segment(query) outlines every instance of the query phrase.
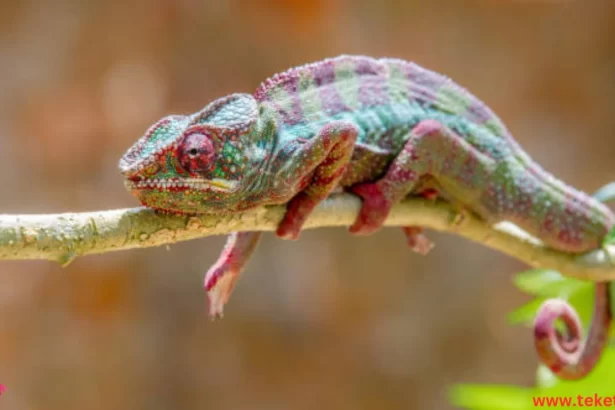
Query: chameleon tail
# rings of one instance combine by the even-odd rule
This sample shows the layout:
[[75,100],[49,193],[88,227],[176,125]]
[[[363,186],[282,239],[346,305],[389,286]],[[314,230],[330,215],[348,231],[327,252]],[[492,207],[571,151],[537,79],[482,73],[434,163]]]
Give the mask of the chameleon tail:
[[[537,315],[534,326],[535,344],[538,355],[543,364],[561,379],[574,380],[582,378],[588,374],[596,365],[608,340],[609,327],[612,319],[610,300],[609,282],[596,282],[594,310],[591,326],[586,340],[582,342],[582,325],[577,313],[567,302],[561,299],[555,299],[547,300],[541,307]],[[557,319],[561,319],[565,325],[567,335],[562,334],[555,326]]]
[[[512,221],[531,234],[541,239],[547,246],[561,251],[575,253],[583,253],[600,247],[605,236],[615,224],[615,215],[605,204],[581,191],[559,180],[528,158],[523,163],[521,169],[516,169],[513,173],[513,186],[507,187],[502,194],[509,209],[502,211],[502,215],[508,213]],[[517,156],[527,156],[524,152]]]

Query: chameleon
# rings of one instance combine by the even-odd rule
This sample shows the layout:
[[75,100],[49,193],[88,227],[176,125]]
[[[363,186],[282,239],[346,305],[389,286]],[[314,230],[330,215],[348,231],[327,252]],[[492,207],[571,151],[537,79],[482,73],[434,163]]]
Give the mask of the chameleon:
[[[362,201],[361,210],[349,230],[354,235],[370,235],[381,228],[392,206],[410,195],[447,201],[460,209],[472,212],[490,224],[508,220],[542,241],[549,248],[577,254],[598,248],[615,222],[614,213],[604,204],[554,177],[528,156],[501,121],[486,104],[446,76],[401,59],[344,55],[288,69],[263,81],[253,94],[237,93],[218,98],[194,114],[166,116],[150,127],[124,155],[118,164],[127,188],[145,206],[159,212],[183,215],[217,214],[227,215],[266,205],[286,205],[285,213],[275,232],[279,238],[295,240],[313,209],[333,192],[344,191],[358,196]],[[562,379],[580,379],[596,365],[607,339],[610,316],[608,283],[597,283],[594,318],[587,338],[582,342],[582,327],[575,311],[562,300],[548,301],[539,312],[534,327],[535,344],[540,360]],[[239,277],[261,238],[261,232],[239,232],[230,234],[218,261],[207,271],[204,282],[211,317],[220,317]],[[410,249],[426,255],[433,246],[419,225],[401,228]],[[565,321],[567,332],[556,330],[556,319]]]

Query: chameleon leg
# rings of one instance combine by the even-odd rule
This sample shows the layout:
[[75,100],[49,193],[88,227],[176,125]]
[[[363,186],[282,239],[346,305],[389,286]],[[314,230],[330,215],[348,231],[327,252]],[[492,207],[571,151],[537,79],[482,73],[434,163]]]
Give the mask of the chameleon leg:
[[300,181],[304,178],[312,175],[307,187],[292,198],[287,207],[286,213],[276,232],[279,237],[286,239],[296,239],[306,219],[318,203],[326,198],[336,187],[344,174],[351,157],[358,133],[358,129],[354,124],[342,121],[337,121],[324,126],[317,135],[301,148],[302,154],[306,161],[310,160],[315,166],[310,169],[297,168],[288,179],[292,181]]
[[208,298],[209,314],[212,318],[222,317],[224,306],[228,300],[241,273],[253,252],[257,246],[261,236],[261,232],[238,232],[229,234],[225,247],[217,261],[208,271],[205,276],[204,283]]
[[[467,142],[445,126],[434,120],[424,120],[414,127],[403,149],[391,164],[384,177],[375,182],[358,184],[350,188],[351,191],[361,197],[363,201],[362,208],[356,221],[350,228],[351,233],[361,235],[371,234],[380,228],[388,215],[393,204],[398,202],[414,191],[422,177],[431,176],[434,180],[447,179],[455,181],[459,180],[460,167],[465,167],[464,173],[470,171],[476,175],[485,171],[486,164],[490,164],[491,160],[487,158]],[[415,228],[405,231],[410,234],[410,245],[414,247],[417,243],[424,243],[426,239],[416,239],[417,232]],[[472,189],[471,182],[467,182],[467,186],[462,187],[468,191]],[[443,153],[449,153],[442,158]]]
[[[609,282],[600,282],[595,285],[594,313],[588,336],[585,341],[581,343],[582,326],[579,317],[572,307],[563,300],[559,299],[547,300],[540,308],[534,325],[535,345],[538,355],[544,365],[550,368],[552,372],[561,378],[571,380],[579,379],[587,375],[596,365],[608,340],[609,327],[612,319],[609,286]],[[567,336],[562,335],[556,328],[555,323],[557,319],[561,319],[567,327]]]

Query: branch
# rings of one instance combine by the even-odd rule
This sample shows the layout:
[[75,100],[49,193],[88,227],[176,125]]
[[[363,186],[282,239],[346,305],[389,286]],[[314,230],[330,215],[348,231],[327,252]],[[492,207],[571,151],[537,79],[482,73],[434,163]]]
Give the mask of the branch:
[[[259,208],[232,215],[179,216],[158,214],[146,208],[123,209],[98,212],[39,215],[0,215],[0,259],[49,259],[66,265],[79,256],[127,249],[151,247],[208,236],[241,231],[274,231],[285,211],[283,205]],[[615,280],[615,265],[609,255],[615,255],[615,248],[601,249],[579,255],[569,254],[544,247],[540,242],[511,224],[503,224],[493,227],[470,213],[458,211],[445,202],[419,199],[409,199],[394,207],[386,222],[386,226],[421,226],[438,231],[452,232],[514,257],[536,267],[545,267],[557,270],[567,276],[592,281]],[[306,223],[305,229],[321,227],[349,226],[355,219],[360,207],[360,199],[348,194],[335,194],[318,206]]]

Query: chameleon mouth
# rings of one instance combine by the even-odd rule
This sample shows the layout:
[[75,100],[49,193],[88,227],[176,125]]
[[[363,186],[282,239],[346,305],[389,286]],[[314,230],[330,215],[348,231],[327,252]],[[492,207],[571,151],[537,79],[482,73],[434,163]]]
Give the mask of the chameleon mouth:
[[217,178],[209,180],[194,178],[185,178],[159,179],[153,178],[151,179],[125,180],[128,189],[133,190],[152,190],[154,189],[166,191],[182,191],[186,190],[209,191],[231,193],[237,190],[238,184],[236,181],[231,181]]

